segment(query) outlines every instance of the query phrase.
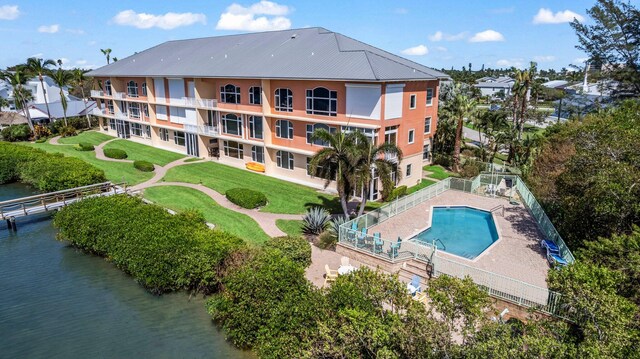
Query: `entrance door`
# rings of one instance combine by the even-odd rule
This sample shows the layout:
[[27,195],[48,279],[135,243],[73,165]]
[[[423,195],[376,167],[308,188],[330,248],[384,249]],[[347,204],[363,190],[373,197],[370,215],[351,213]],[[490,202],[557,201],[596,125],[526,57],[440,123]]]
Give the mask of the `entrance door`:
[[199,156],[199,151],[197,135],[192,133],[185,133],[185,143],[187,150],[187,154],[193,156]]
[[121,138],[129,138],[130,136],[130,124],[128,121],[120,120],[115,120],[116,122],[116,126],[117,136]]

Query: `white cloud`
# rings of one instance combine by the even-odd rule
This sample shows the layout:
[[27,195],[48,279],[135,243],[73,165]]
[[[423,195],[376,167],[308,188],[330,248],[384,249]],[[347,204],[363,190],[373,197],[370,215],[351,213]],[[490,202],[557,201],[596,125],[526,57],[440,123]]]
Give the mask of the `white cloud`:
[[447,52],[448,50],[447,48],[442,46],[438,46],[437,48],[436,46],[436,50],[442,52]]
[[66,29],[65,31],[72,34],[79,35],[84,35],[85,33],[86,32],[82,29]]
[[34,54],[28,57],[32,58],[42,58],[44,54],[40,52],[41,53],[39,53]]
[[175,13],[171,12],[161,15],[156,15],[144,13],[137,13],[132,10],[123,10],[113,17],[112,21],[119,25],[128,26],[133,26],[140,29],[147,29],[155,27],[168,30],[183,26],[188,26],[197,23],[206,24],[206,15],[199,13]]
[[401,53],[405,55],[418,56],[422,56],[428,54],[428,48],[424,45],[420,45],[413,47],[411,47],[401,51]]
[[53,24],[55,25],[48,25],[50,26],[44,25],[43,25],[37,28],[38,32],[43,33],[56,33],[59,31],[60,27],[58,24]]
[[279,4],[269,1],[262,0],[247,7],[234,3],[227,7],[226,11],[221,14],[215,29],[222,30],[256,31],[279,30],[283,30],[291,28],[291,21],[285,15],[289,14],[291,10],[288,6]]
[[429,40],[433,42],[446,41],[458,41],[463,39],[467,36],[467,32],[463,32],[456,34],[451,34],[443,33],[442,31],[438,31],[432,35],[429,35]]
[[513,58],[511,59],[503,59],[499,60],[496,62],[496,66],[501,67],[508,67],[506,68],[514,67],[518,68],[523,66],[524,60],[521,58]]
[[505,40],[504,36],[500,33],[494,30],[489,29],[481,32],[476,33],[476,34],[469,39],[470,42],[494,42],[505,41]]
[[569,10],[559,11],[554,14],[550,9],[545,8],[541,8],[535,16],[534,15],[533,22],[535,24],[556,24],[563,23],[572,22],[574,18],[581,22],[584,21],[584,17],[574,12]]
[[556,60],[556,57],[552,55],[542,55],[538,56],[534,56],[533,60],[536,62],[552,62]]
[[17,18],[20,14],[20,13],[19,9],[17,5],[2,5],[4,6],[0,6],[0,20],[13,20]]

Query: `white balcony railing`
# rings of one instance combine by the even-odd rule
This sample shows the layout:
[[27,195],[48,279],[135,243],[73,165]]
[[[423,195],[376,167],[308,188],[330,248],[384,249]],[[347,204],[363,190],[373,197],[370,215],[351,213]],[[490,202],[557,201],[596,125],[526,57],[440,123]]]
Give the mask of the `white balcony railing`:
[[185,124],[184,127],[185,131],[188,132],[195,133],[203,135],[211,136],[215,136],[219,134],[217,127],[203,125],[197,126],[198,125],[193,125]]
[[113,97],[116,99],[124,99],[126,98],[126,94],[122,92],[113,92]]
[[172,104],[185,105],[183,106],[192,107],[212,109],[217,106],[217,101],[212,99],[198,99],[190,97],[182,97],[181,101],[176,99],[172,99],[170,100]]
[[92,110],[92,114],[98,116],[103,116],[107,114],[106,111],[106,109],[95,108]]
[[97,90],[91,90],[91,97],[105,97],[105,95],[103,91]]
[[198,107],[204,108],[213,109],[217,107],[217,101],[212,99],[198,99]]

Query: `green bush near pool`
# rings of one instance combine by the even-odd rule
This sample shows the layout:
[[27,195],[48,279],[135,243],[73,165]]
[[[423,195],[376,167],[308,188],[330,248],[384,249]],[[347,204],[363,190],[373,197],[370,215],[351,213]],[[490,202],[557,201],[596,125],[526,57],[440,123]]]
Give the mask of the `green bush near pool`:
[[147,161],[134,161],[133,166],[137,169],[144,172],[150,172],[154,171],[154,165],[151,163]]
[[267,204],[267,199],[265,195],[261,192],[256,191],[245,188],[232,188],[226,192],[226,197],[232,202],[244,208],[251,209],[263,206]]
[[118,159],[126,159],[128,156],[126,152],[122,150],[118,149],[110,148],[112,149],[104,149],[103,151],[105,156],[109,158]]

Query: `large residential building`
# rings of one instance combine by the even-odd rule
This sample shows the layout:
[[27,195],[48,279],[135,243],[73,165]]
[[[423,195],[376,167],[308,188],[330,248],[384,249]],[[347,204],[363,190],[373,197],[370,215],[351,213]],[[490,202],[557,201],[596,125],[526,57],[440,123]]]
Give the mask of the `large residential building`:
[[488,76],[489,77],[484,77],[477,80],[474,86],[480,90],[482,96],[486,96],[494,98],[497,97],[505,97],[510,95],[512,88],[515,83],[515,80],[507,76],[494,77]]
[[[422,164],[429,161],[433,135],[436,131],[439,81],[449,76],[432,69],[337,33],[321,28],[307,28],[281,31],[170,41],[120,60],[87,74],[96,78],[97,88],[91,93],[101,107],[93,112],[100,117],[103,130],[111,134],[194,156],[213,159],[229,165],[261,171],[267,175],[320,188],[324,181],[309,175],[308,161],[324,144],[311,139],[312,133],[320,128],[330,131],[361,131],[376,143],[389,142],[398,144],[404,155],[399,167],[398,184],[415,185],[420,181]],[[378,199],[379,187],[376,179],[369,199]]]

